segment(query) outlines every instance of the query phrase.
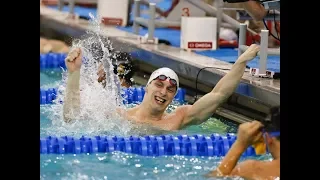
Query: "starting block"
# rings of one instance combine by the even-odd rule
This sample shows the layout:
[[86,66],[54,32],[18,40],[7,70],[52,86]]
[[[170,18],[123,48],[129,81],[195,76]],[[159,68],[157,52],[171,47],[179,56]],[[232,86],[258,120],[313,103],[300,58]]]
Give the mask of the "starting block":
[[[268,55],[275,55],[280,56],[280,49],[274,49],[268,48],[268,39],[269,31],[267,30],[263,30],[262,29],[261,34],[260,50],[257,54],[257,55],[260,59],[259,60],[259,68],[250,68],[250,73],[252,76],[268,78],[273,78],[275,74],[275,72],[267,70],[267,59]],[[240,27],[239,37],[238,56],[239,56],[244,52],[245,52],[249,46],[245,45],[246,39],[246,33],[247,25],[245,24],[241,24]]]
[[[195,1],[190,2],[190,0],[180,0],[174,1],[169,9],[164,14],[168,14],[165,18],[157,19],[155,13],[156,3],[149,3],[149,19],[146,19],[139,16],[141,12],[140,7],[141,0],[135,0],[134,8],[133,13],[134,13],[133,28],[133,32],[138,35],[140,29],[140,25],[144,26],[148,28],[148,40],[151,42],[152,39],[154,39],[154,34],[155,28],[167,28],[182,29],[182,18],[188,17],[189,18],[214,18],[212,17],[207,17],[208,10],[200,6],[194,5]],[[210,27],[204,23],[203,25],[211,30],[209,31],[205,29],[208,29],[200,26],[196,23],[192,23],[194,24],[189,27],[184,27],[185,35],[181,36],[185,39],[191,35],[195,27],[200,27],[205,32],[202,34],[211,34],[215,31],[216,35],[212,35],[212,37],[203,37],[201,40],[201,37],[196,38],[192,37],[195,40],[184,45],[183,44],[188,41],[185,40],[181,43],[181,48],[185,49],[204,50],[208,49],[215,50],[218,46],[229,47],[237,47],[238,45],[237,38],[229,38],[232,37],[237,36],[235,32],[231,37],[229,32],[227,32],[225,37],[217,37],[217,25]],[[201,2],[204,0],[199,0],[196,2]],[[214,26],[216,29],[212,30]],[[215,40],[211,41],[213,37]],[[215,23],[217,24],[217,19]],[[198,39],[200,41],[195,41]],[[190,28],[192,29],[187,31]]]
[[217,18],[213,17],[182,17],[181,24],[181,35],[180,48],[186,50],[216,50],[217,48]]
[[97,7],[97,13],[103,24],[108,25],[126,26],[128,22],[129,16],[129,8],[131,8],[129,0],[98,0]]
[[135,0],[134,8],[133,13],[134,11],[134,15],[133,30],[135,34],[139,34],[140,25],[147,27],[148,27],[148,34],[145,36],[140,38],[142,43],[148,42],[149,43],[153,42],[156,43],[158,42],[157,38],[154,37],[154,32],[156,27],[157,28],[162,27],[179,29],[181,26],[181,17],[204,17],[206,16],[206,12],[185,0],[181,0],[176,4],[172,4],[172,8],[166,18],[156,19],[156,4],[154,3],[149,3],[149,19],[147,19],[140,17],[141,10],[140,9],[140,0]]
[[[80,17],[79,14],[74,12],[75,6],[75,5],[79,3],[86,2],[89,4],[94,4],[93,0],[43,0],[39,2],[42,3],[50,5],[57,5],[59,11],[62,11],[64,5],[68,4],[69,8],[69,11],[67,12],[62,12],[62,16],[63,16],[68,20],[75,20],[76,22],[78,21]],[[71,21],[70,23],[72,23]]]
[[[103,24],[107,25],[111,25],[126,26],[128,23],[129,19],[129,15],[131,11],[131,5],[130,0],[98,0],[97,5],[97,9],[98,15],[102,21]],[[206,15],[205,11],[204,11],[185,0],[180,0],[178,4],[173,8],[168,15],[164,20],[171,21],[179,21],[181,20],[181,16],[191,16],[203,17]],[[140,11],[140,4],[136,3],[134,4],[139,6],[138,8]],[[134,17],[138,17],[140,16],[136,16]]]

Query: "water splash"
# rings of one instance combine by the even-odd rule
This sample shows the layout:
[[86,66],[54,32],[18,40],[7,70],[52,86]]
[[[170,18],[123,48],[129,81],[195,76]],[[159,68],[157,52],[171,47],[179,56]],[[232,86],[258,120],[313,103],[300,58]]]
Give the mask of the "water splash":
[[[109,39],[100,35],[103,31],[100,25],[100,19],[90,14],[90,31],[87,31],[85,35],[79,39],[73,39],[72,48],[78,47],[81,48],[83,56],[83,62],[80,71],[80,96],[81,108],[79,118],[73,123],[65,123],[63,120],[63,106],[60,102],[64,100],[67,76],[67,72],[63,71],[62,76],[62,80],[59,86],[57,98],[54,105],[48,106],[46,109],[46,113],[52,122],[52,126],[48,127],[46,131],[54,135],[71,135],[75,136],[80,135],[118,135],[125,136],[129,133],[132,127],[129,121],[122,118],[116,113],[118,108],[124,108],[123,101],[121,94],[120,82],[117,76],[113,73],[112,56],[111,50],[113,50],[112,45]],[[100,64],[102,64],[106,73],[106,87],[104,87],[97,81],[98,77],[97,72]]]

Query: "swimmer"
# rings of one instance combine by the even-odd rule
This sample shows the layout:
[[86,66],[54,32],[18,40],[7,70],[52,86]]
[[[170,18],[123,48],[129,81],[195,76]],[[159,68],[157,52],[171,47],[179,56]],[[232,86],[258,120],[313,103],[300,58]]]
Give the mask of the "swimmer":
[[[98,69],[97,73],[98,77],[98,82],[102,84],[104,88],[106,85],[106,77],[110,77],[109,71],[105,71],[105,69],[110,69],[109,65],[110,64],[106,62],[108,60],[107,59],[111,60],[113,67],[113,75],[116,79],[118,75],[118,77],[120,81],[120,86],[128,88],[129,87],[133,84],[131,80],[133,76],[135,71],[135,67],[133,61],[133,59],[129,53],[121,51],[116,51],[110,46],[108,38],[101,36],[97,36],[88,44],[82,44],[82,46],[88,49],[92,50],[92,54],[94,59],[97,64],[98,62]],[[103,49],[102,50],[101,42],[108,52],[107,57],[104,57],[105,53]],[[102,62],[105,62],[103,66]]]
[[[264,1],[252,0],[222,0],[225,2],[238,5],[242,7],[254,20],[259,21],[263,20],[267,15],[268,14],[268,10],[266,9],[262,3]],[[273,5],[272,9],[273,8],[279,11],[280,11],[280,6],[276,7],[276,9]],[[265,0],[264,2],[266,2]]]
[[[134,61],[133,60],[129,53],[126,52],[116,51],[110,57],[113,63],[114,70],[114,74],[118,75],[120,81],[120,85],[123,87],[128,88],[132,86],[132,82],[131,80],[133,76],[134,72],[134,69],[132,61]],[[102,64],[101,63],[98,69],[98,77],[99,75],[98,82],[100,82],[105,88],[106,84],[106,73]]]
[[[237,139],[220,164],[217,169],[213,171],[206,175],[207,177],[228,176],[236,176],[249,179],[259,179],[272,180],[280,178],[280,107],[272,107],[271,110],[270,117],[267,121],[271,123],[264,123],[264,126],[261,122],[257,121],[244,123],[240,125],[238,130]],[[240,163],[236,166],[237,162],[242,154],[249,146],[254,144],[262,139],[272,156],[274,160],[270,161],[247,160]],[[261,132],[263,127],[265,133]]]
[[52,39],[48,39],[40,37],[40,53],[47,53],[51,52],[58,53],[66,53],[70,50],[68,45],[62,41]]
[[246,11],[254,20],[259,21],[263,20],[267,15],[268,14],[268,10],[265,9],[263,5],[259,2],[255,0],[249,0],[247,1],[242,3],[243,7]]
[[[185,105],[178,107],[173,113],[166,113],[167,108],[174,98],[179,87],[179,79],[176,73],[172,70],[166,67],[158,69],[152,73],[146,85],[145,94],[143,100],[140,105],[134,107],[129,109],[119,109],[119,114],[126,119],[133,121],[137,123],[142,123],[157,127],[161,129],[171,131],[178,130],[190,125],[202,123],[211,117],[218,107],[228,99],[233,93],[237,87],[245,71],[247,62],[248,62],[255,58],[260,48],[257,44],[253,44],[243,53],[233,65],[231,69],[216,85],[213,90],[201,98],[192,105]],[[80,105],[80,92],[79,88],[80,72],[82,53],[80,48],[75,48],[70,52],[66,58],[66,64],[68,71],[68,73],[65,100],[63,105],[64,109],[63,113],[65,122],[68,122],[76,118],[72,115],[78,113]]]

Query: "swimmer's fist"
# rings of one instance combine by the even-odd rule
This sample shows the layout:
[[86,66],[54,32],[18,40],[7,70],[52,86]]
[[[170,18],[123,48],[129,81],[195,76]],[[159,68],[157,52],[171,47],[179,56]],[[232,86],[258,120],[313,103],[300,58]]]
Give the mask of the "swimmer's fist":
[[240,54],[242,55],[238,58],[244,61],[249,61],[253,59],[257,56],[257,54],[260,50],[260,46],[256,44],[251,44],[246,51],[242,54]]
[[72,73],[72,72],[80,70],[82,62],[82,53],[80,48],[75,48],[70,51],[65,59],[65,61],[68,71]]
[[72,49],[68,54],[66,58],[66,61],[71,62],[77,59],[81,54],[81,49],[79,48],[74,48],[76,49]]
[[262,129],[263,125],[261,122],[257,121],[253,121],[251,122],[247,122],[240,125],[238,129],[237,139],[236,142],[240,144],[245,148],[246,148],[253,144],[262,138]]

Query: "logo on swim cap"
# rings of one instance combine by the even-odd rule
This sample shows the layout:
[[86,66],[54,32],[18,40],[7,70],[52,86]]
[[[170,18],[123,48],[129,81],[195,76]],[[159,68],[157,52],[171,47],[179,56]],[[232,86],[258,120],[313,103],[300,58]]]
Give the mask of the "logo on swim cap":
[[179,87],[179,80],[177,75],[172,69],[165,67],[161,68],[160,68],[154,71],[151,75],[148,81],[147,85],[153,81],[151,80],[153,80],[159,76],[162,75],[164,75],[170,78],[175,80],[177,83],[177,90]]

